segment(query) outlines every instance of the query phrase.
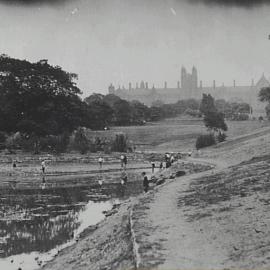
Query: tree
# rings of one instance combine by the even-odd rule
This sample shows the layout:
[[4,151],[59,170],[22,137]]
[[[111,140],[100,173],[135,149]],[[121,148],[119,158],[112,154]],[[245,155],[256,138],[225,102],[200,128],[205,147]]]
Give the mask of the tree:
[[47,60],[42,60],[36,63],[31,63],[25,60],[20,60],[1,55],[0,58],[0,116],[0,125],[2,130],[9,132],[14,132],[19,131],[30,134],[34,133],[39,136],[52,134],[56,135],[65,132],[70,132],[80,125],[87,124],[85,112],[87,111],[85,105],[81,100],[79,96],[81,93],[75,82],[77,75],[73,73],[69,73],[63,70],[58,66],[52,66],[48,64]]
[[224,119],[224,114],[220,112],[208,112],[204,117],[204,121],[205,125],[208,129],[212,131],[221,133],[221,131],[227,131],[227,129],[228,129]]
[[205,115],[209,113],[217,112],[217,110],[215,106],[214,98],[209,94],[203,94],[202,100],[200,106],[200,108],[199,109],[202,114]]
[[267,117],[270,121],[270,87],[265,87],[261,89],[258,95],[258,97],[259,101],[263,102],[267,102],[268,103],[265,109],[266,111]]
[[132,121],[131,122],[132,116],[132,109],[128,101],[124,100],[120,100],[115,102],[113,108],[115,117],[115,121],[117,125],[129,125]]
[[87,103],[88,107],[88,115],[90,120],[89,121],[88,126],[92,128],[93,129],[102,129],[106,126],[108,126],[112,123],[113,115],[113,110],[110,106],[109,104],[104,101],[104,96],[100,94],[94,94],[87,97],[84,101]]
[[203,93],[202,103],[201,101],[200,110],[201,112],[204,116],[204,123],[208,130],[221,133],[221,131],[227,131],[227,126],[224,119],[224,115],[222,112],[218,112],[215,106],[215,101],[213,97],[209,94],[208,95],[204,94]]
[[267,102],[270,103],[270,87],[263,87],[260,91],[258,95],[259,101],[263,102]]

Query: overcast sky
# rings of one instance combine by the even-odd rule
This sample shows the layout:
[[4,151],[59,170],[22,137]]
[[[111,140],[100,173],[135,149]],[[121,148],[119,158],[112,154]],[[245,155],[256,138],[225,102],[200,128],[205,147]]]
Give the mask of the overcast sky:
[[217,85],[223,84],[231,85],[234,78],[238,85],[250,84],[252,77],[257,81],[263,72],[270,77],[270,41],[268,37],[270,33],[270,6],[266,5],[251,6],[242,1],[240,5],[222,4],[222,0],[217,4],[213,4],[214,0],[73,0],[58,0],[58,4],[51,4],[51,0],[38,1],[32,0],[23,0],[10,4],[14,0],[0,1],[0,53],[5,53],[12,57],[36,61],[40,59],[48,59],[50,64],[59,65],[68,71],[79,74],[78,84],[85,96],[93,92],[99,92],[106,93],[108,85],[112,82],[117,86],[143,80],[148,81],[150,85],[162,86],[165,79],[172,88],[180,78],[180,69],[183,64],[189,71],[194,64],[198,69],[198,74],[204,85],[210,85],[215,78]]

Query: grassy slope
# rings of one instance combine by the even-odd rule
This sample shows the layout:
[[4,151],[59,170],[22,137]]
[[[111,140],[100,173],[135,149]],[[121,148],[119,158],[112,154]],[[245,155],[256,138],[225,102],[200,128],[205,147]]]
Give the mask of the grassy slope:
[[[163,120],[158,122],[148,123],[144,126],[114,127],[108,131],[104,131],[92,132],[93,135],[104,136],[113,136],[113,133],[118,132],[123,132],[127,134],[128,138],[134,142],[139,150],[161,151],[176,151],[193,149],[195,144],[196,138],[202,133],[206,132],[206,130],[201,119],[179,117]],[[259,130],[265,126],[269,126],[268,122],[261,123],[258,121],[228,121],[228,140],[236,136],[240,136],[251,132],[255,130]]]

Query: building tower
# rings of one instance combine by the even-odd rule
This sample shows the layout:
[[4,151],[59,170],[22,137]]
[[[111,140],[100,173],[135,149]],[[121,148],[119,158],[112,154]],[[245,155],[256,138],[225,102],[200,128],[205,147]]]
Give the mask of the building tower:
[[186,86],[187,73],[185,67],[182,67],[181,70],[181,86],[182,90],[184,88],[186,88],[187,84]]
[[198,87],[198,79],[197,70],[193,65],[192,71],[191,84],[191,88],[193,89],[197,89]]

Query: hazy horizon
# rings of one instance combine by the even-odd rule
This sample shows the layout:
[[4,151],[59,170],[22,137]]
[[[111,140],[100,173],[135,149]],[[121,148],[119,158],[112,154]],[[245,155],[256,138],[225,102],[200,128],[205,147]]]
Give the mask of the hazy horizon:
[[127,87],[130,81],[133,85],[141,80],[148,81],[150,87],[154,82],[157,87],[162,87],[167,80],[168,87],[175,87],[177,82],[180,78],[180,69],[183,64],[189,73],[193,65],[197,67],[199,79],[203,81],[203,85],[208,86],[212,85],[212,81],[216,79],[216,85],[232,85],[235,79],[237,85],[250,85],[253,78],[256,82],[264,72],[268,79],[270,75],[270,40],[268,40],[270,20],[269,14],[270,8],[269,4],[250,5],[250,1],[238,1],[190,0],[83,0],[58,0],[57,4],[52,4],[51,0],[28,1],[24,2],[19,0],[10,1],[8,5],[6,1],[0,1],[0,14],[1,18],[0,29],[1,36],[0,47],[0,52],[10,56],[31,61],[37,61],[41,59],[48,59],[50,64],[59,65],[69,72],[73,72],[79,75],[78,85],[86,96],[94,92],[106,93],[109,84],[113,83],[116,87],[123,85]]

